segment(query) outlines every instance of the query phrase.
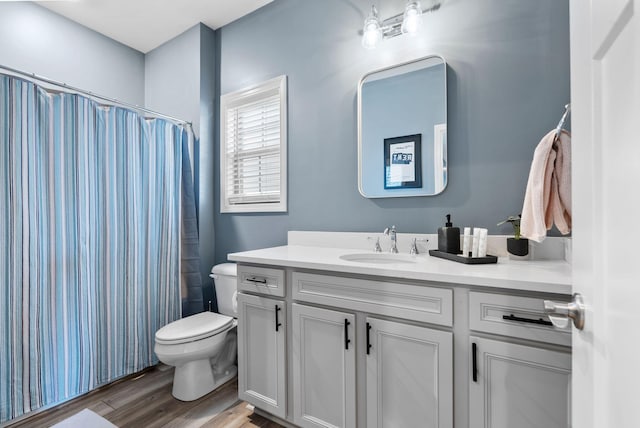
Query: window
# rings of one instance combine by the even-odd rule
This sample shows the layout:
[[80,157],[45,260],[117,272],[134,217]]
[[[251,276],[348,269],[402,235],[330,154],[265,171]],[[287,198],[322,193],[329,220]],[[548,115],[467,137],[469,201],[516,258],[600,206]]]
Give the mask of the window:
[[221,212],[283,212],[287,211],[286,164],[287,132],[286,76],[281,76],[247,89],[223,95],[221,99],[221,128],[220,151],[221,173]]

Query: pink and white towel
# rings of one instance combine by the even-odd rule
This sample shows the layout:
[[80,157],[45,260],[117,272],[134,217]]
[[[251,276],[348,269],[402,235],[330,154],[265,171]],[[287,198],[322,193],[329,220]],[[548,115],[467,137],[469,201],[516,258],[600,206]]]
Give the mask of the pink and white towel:
[[535,150],[528,181],[522,213],[521,224],[521,236],[540,242],[546,237],[547,232],[554,224],[562,234],[570,234],[572,217],[571,212],[571,135],[563,129],[557,138],[555,129],[543,137]]

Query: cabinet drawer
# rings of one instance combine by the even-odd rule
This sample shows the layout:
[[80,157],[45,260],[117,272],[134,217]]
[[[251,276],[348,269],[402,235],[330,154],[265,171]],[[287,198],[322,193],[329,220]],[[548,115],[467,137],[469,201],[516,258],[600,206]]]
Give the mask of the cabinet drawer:
[[285,297],[284,276],[284,270],[262,267],[239,265],[237,274],[238,278],[238,291],[245,291],[263,294],[272,296]]
[[526,297],[476,292],[469,292],[470,316],[470,329],[472,330],[497,334],[567,346],[571,346],[571,327],[560,329],[552,325],[544,311],[544,298]]
[[396,282],[376,281],[306,273],[294,272],[292,276],[292,295],[295,300],[308,302],[359,311],[448,326],[452,326],[452,289],[423,286]]

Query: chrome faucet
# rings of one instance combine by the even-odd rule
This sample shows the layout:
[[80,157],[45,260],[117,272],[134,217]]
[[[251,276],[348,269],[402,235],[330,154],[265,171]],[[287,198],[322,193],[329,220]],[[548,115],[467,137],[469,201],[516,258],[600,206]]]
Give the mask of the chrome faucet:
[[394,224],[391,228],[386,227],[383,233],[385,234],[383,235],[388,235],[390,238],[391,242],[391,246],[389,252],[394,253],[398,253],[397,245],[396,228]]

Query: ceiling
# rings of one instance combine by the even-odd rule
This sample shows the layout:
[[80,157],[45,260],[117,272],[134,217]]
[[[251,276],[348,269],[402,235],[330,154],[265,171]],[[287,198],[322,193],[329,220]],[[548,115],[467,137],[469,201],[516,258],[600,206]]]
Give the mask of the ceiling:
[[213,29],[219,28],[269,3],[274,0],[75,0],[73,1],[37,1],[40,5],[115,40],[142,52],[146,53],[201,22]]

